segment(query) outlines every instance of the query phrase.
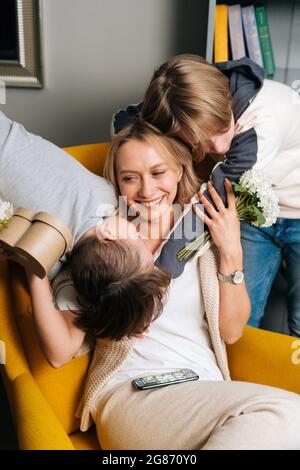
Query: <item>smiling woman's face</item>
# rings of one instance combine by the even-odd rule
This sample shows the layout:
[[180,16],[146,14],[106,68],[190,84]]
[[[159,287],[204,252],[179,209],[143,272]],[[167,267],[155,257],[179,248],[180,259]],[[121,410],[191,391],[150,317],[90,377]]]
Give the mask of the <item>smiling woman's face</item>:
[[129,207],[135,207],[139,212],[141,216],[153,221],[163,216],[169,211],[176,197],[178,186],[182,173],[181,167],[173,165],[165,158],[160,153],[155,146],[143,141],[135,139],[131,140],[121,145],[116,155],[115,168],[115,173],[116,179],[121,195],[127,197],[127,203]]

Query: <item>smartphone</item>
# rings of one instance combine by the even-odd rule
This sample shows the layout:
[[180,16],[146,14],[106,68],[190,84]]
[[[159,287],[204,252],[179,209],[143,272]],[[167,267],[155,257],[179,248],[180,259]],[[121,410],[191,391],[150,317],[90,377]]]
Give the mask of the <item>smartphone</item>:
[[161,387],[165,386],[184,382],[189,381],[198,380],[199,376],[191,369],[180,369],[171,372],[155,375],[151,375],[137,378],[131,381],[133,385],[136,389],[142,390]]

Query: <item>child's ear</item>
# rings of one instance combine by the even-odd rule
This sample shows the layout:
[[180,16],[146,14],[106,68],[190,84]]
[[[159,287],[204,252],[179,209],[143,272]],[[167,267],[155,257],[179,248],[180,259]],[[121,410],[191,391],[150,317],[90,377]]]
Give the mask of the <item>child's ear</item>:
[[97,234],[101,239],[106,240],[104,239],[112,240],[116,240],[117,238],[116,236],[112,234],[107,223],[103,223],[97,230]]

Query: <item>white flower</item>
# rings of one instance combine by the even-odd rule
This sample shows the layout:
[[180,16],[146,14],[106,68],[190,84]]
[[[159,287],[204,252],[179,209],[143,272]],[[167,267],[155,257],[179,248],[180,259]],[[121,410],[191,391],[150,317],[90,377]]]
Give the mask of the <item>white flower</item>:
[[[269,180],[261,170],[253,169],[243,173],[239,180],[239,184],[247,189],[251,192],[256,194],[258,199],[257,205],[261,210],[266,220],[264,224],[260,227],[268,227],[275,223],[279,215],[278,199],[272,188],[271,182]],[[252,225],[258,226],[257,222],[252,222]]]
[[[248,222],[257,227],[269,227],[275,223],[279,215],[279,210],[278,199],[272,188],[271,183],[261,170],[254,169],[244,172],[240,177],[238,186],[242,188],[236,188],[237,195],[236,200],[237,214],[240,220]],[[190,258],[203,247],[210,238],[210,233],[206,231],[199,237],[177,252],[177,258],[181,261],[185,259]],[[262,219],[261,214],[264,216],[265,222],[261,224]],[[236,183],[232,184],[235,188]]]
[[2,226],[6,225],[9,220],[12,216],[14,212],[13,207],[13,205],[9,202],[1,201],[0,199],[0,226]]

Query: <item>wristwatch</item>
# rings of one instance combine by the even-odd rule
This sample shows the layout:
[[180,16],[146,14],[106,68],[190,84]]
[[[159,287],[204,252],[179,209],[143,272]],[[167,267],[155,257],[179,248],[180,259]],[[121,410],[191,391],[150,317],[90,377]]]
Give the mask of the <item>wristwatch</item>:
[[227,276],[224,275],[220,273],[217,274],[219,281],[226,282],[234,284],[241,284],[244,280],[244,272],[240,270],[238,270]]

